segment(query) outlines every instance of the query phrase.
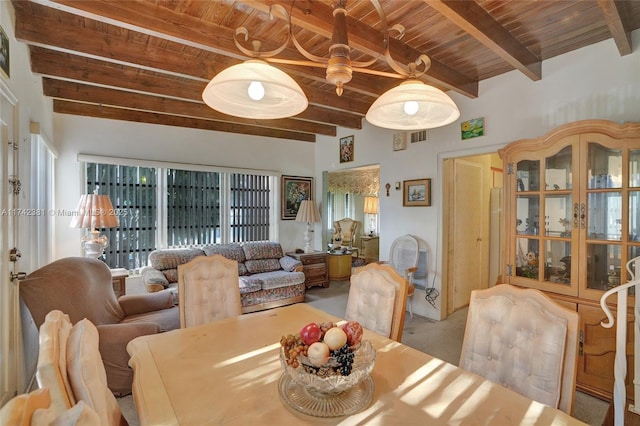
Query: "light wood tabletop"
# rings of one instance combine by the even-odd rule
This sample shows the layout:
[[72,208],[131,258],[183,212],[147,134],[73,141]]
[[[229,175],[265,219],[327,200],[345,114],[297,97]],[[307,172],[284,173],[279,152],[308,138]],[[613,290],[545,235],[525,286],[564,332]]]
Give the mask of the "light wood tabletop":
[[558,410],[533,401],[512,391],[420,351],[365,330],[364,338],[370,340],[376,350],[376,360],[372,375],[374,386],[373,399],[369,407],[354,415],[334,418],[319,418],[303,415],[284,405],[279,396],[278,382],[283,372],[279,357],[281,335],[296,333],[309,322],[341,321],[335,317],[304,303],[299,304],[229,318],[205,325],[137,338],[131,341],[127,348],[131,356],[130,364],[134,372],[133,394],[141,425],[254,425],[325,424],[358,425],[362,424],[403,425],[423,424],[436,425],[578,425],[585,424]]

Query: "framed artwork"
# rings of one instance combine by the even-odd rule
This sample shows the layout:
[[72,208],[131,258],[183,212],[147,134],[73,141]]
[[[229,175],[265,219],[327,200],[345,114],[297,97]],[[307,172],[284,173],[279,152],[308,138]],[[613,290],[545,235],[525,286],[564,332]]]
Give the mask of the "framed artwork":
[[339,151],[340,163],[342,163],[354,161],[354,136],[353,135],[341,138],[340,137],[339,147]]
[[302,200],[311,199],[313,192],[313,177],[284,176],[283,174],[281,181],[281,220],[295,220],[299,208]]
[[461,136],[462,140],[464,140],[485,135],[484,134],[484,118],[478,118],[470,120],[461,123]]
[[407,142],[406,133],[402,132],[404,133],[395,133],[393,136],[393,150],[396,151],[401,150],[405,150],[407,145]]
[[7,35],[2,27],[0,27],[0,68],[5,76],[8,78],[10,77],[10,62],[9,41]]
[[403,181],[403,206],[431,206],[431,179],[416,179],[412,180]]

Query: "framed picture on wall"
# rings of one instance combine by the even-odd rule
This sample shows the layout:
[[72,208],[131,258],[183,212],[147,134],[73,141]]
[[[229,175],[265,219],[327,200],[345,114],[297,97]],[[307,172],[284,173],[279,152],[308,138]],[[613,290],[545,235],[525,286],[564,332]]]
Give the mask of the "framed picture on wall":
[[354,161],[354,135],[340,138],[339,147],[339,153],[340,163],[349,162]]
[[431,179],[416,179],[414,180],[407,180],[403,182],[403,206],[431,206]]
[[0,68],[3,74],[8,78],[10,77],[10,58],[9,41],[7,35],[2,27],[0,27]]
[[285,176],[283,174],[281,181],[281,220],[293,220],[295,219],[302,200],[311,199],[313,192],[313,177]]

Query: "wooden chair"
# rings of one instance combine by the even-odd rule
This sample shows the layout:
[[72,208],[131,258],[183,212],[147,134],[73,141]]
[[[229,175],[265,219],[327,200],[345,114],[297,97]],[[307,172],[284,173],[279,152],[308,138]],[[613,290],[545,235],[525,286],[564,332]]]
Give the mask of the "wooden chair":
[[360,222],[354,220],[350,218],[344,218],[334,222],[334,239],[336,236],[340,236],[342,246],[352,247],[356,242],[356,231]]
[[214,321],[233,316],[238,316],[242,314],[237,261],[226,258],[220,255],[213,255],[209,256],[199,256],[184,264],[178,266],[178,291],[181,328],[189,327]]
[[345,315],[345,319],[358,321],[363,327],[388,337],[400,343],[404,324],[407,298],[407,280],[401,276],[389,265],[383,265],[372,263],[365,266],[356,268],[351,277],[351,282]]
[[502,385],[539,402],[550,405],[571,415],[575,392],[579,318],[578,313],[556,303],[543,293],[535,289],[520,289],[508,284],[500,284],[490,289],[472,290],[459,366]]

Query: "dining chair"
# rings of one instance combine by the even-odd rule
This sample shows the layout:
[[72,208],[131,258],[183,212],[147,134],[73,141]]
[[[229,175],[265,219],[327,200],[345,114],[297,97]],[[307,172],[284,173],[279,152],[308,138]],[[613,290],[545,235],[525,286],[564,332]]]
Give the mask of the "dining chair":
[[61,413],[70,408],[76,403],[70,382],[68,378],[66,357],[68,340],[72,326],[68,315],[58,310],[53,310],[47,314],[39,330],[39,350],[36,371],[36,378],[39,388],[48,388],[50,393],[51,404],[54,410]]
[[411,235],[407,234],[395,239],[392,243],[388,263],[402,276],[407,279],[408,287],[408,305],[411,319],[413,317],[412,304],[413,296],[415,292],[414,275],[418,269],[419,249],[419,243],[417,239]]
[[209,256],[199,256],[184,264],[178,266],[178,291],[181,328],[189,327],[210,322],[229,317],[242,315],[242,311],[237,261],[216,254]]
[[5,404],[0,410],[0,423],[4,426],[43,426],[62,425],[67,426],[71,425],[76,426],[95,426],[100,424],[100,420],[96,412],[82,401],[80,401],[69,409],[61,413],[56,410],[51,404],[51,396],[48,388],[39,388],[29,393],[21,394],[14,397]]
[[459,366],[532,399],[571,414],[574,400],[577,366],[579,316],[577,312],[560,305],[539,290],[518,288],[509,284],[500,284],[490,288],[472,291],[468,311]]
[[122,413],[116,398],[107,386],[107,375],[101,357],[99,349],[99,335],[98,330],[92,322],[86,318],[73,325],[67,343],[67,370],[74,398],[78,402],[82,401],[96,412],[102,426],[127,426],[128,424]]
[[407,280],[401,276],[389,265],[382,265],[375,263],[371,263],[365,266],[356,268],[351,276],[351,281],[345,315],[345,319],[357,321],[365,328],[388,337],[396,341],[401,342],[405,317],[407,294]]

